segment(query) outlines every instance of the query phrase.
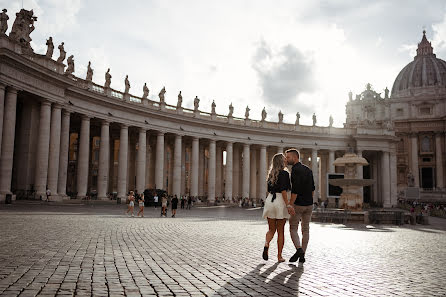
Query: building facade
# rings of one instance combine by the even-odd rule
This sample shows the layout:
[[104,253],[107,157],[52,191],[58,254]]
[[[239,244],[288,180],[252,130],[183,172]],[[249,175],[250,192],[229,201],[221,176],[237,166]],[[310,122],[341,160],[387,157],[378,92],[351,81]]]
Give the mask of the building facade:
[[[159,94],[159,101],[149,100],[147,86],[142,91],[142,97],[130,92],[130,84],[126,77],[126,88],[124,92],[110,88],[111,78],[109,71],[105,74],[106,82],[104,86],[94,83],[93,71],[89,65],[86,79],[74,76],[74,61],[72,55],[67,58],[62,43],[59,47],[59,58],[53,59],[54,45],[49,37],[47,54],[43,55],[34,53],[29,43],[35,20],[31,11],[21,9],[8,37],[3,23],[0,38],[0,199],[4,200],[7,194],[38,199],[50,188],[52,199],[82,198],[93,193],[100,199],[110,199],[108,194],[116,192],[118,197],[124,198],[129,190],[164,189],[171,194],[201,197],[212,203],[218,198],[232,199],[241,198],[263,199],[266,195],[266,178],[269,161],[273,155],[295,146],[300,150],[303,162],[313,170],[316,184],[315,201],[327,199],[327,174],[343,171],[333,166],[333,161],[348,150],[353,150],[367,159],[370,164],[357,172],[359,177],[375,179],[375,184],[364,190],[364,202],[389,207],[396,205],[399,182],[400,158],[399,144],[402,137],[396,134],[400,124],[390,116],[398,108],[391,102],[404,99],[381,98],[369,87],[358,100],[347,103],[347,121],[344,128],[299,125],[298,117],[295,123],[274,122],[251,119],[247,109],[244,119],[232,116],[234,106],[229,106],[227,115],[215,114],[215,105],[210,112],[200,110],[198,97],[192,109],[182,107],[182,94],[178,95],[178,105],[169,105],[164,100],[164,87]],[[358,121],[363,118],[362,102],[369,102],[376,109],[364,119],[383,118],[372,125]],[[443,130],[441,147],[444,152],[444,104],[443,100]]]
[[346,127],[373,126],[387,126],[395,131],[395,135],[398,139],[396,150],[396,173],[397,185],[399,192],[403,192],[407,187],[415,187],[421,190],[420,198],[427,201],[446,201],[445,177],[446,117],[446,62],[436,57],[431,44],[427,39],[424,30],[421,42],[418,45],[417,53],[413,61],[403,68],[396,78],[392,88],[390,98],[387,88],[383,99],[379,94],[368,88],[354,99],[350,97],[347,107],[347,114]]

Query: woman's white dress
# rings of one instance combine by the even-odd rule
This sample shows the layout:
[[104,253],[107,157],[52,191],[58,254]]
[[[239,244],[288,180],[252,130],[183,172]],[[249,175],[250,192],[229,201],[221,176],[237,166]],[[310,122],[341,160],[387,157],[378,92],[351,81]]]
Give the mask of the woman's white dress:
[[[276,193],[276,197],[274,201],[271,201],[273,196],[273,194],[269,193],[265,201],[263,213],[263,217],[264,219],[268,218],[275,219],[289,219],[290,215],[288,213],[287,208],[281,193]],[[287,192],[288,200],[289,202],[290,193],[291,192]]]

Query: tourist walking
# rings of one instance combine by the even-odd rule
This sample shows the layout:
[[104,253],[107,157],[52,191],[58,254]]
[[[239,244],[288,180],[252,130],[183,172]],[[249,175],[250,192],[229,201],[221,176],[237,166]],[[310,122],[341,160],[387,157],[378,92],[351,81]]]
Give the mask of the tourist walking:
[[[306,252],[309,240],[309,225],[311,218],[313,207],[313,196],[315,188],[312,170],[301,163],[299,153],[296,149],[290,149],[286,151],[286,159],[288,165],[292,165],[291,178],[291,198],[290,203],[293,207],[289,221],[290,225],[290,235],[296,250],[295,254],[290,258],[289,262],[296,262],[298,259],[300,263],[305,263],[305,252]],[[302,241],[301,243],[298,233],[299,221],[301,225]]]
[[46,202],[49,202],[49,198],[51,195],[51,191],[47,186],[46,193]]
[[132,217],[134,216],[134,212],[133,214],[134,208],[134,200],[135,202],[134,192],[132,191],[130,191],[130,193],[128,197],[129,203],[128,208],[126,212],[127,215],[130,211]]
[[144,217],[144,202],[145,202],[144,198],[144,194],[143,193],[140,195],[139,204],[139,211],[137,215],[139,217],[141,213],[141,217]]
[[263,254],[262,256],[264,260],[268,260],[268,251],[270,243],[277,231],[278,236],[277,240],[278,250],[278,262],[284,262],[285,260],[282,256],[282,252],[284,244],[284,227],[287,219],[290,217],[288,208],[292,208],[289,203],[287,192],[291,189],[289,172],[286,169],[285,162],[285,158],[283,154],[277,154],[273,156],[267,179],[268,195],[265,202],[265,206],[263,212],[263,218],[268,220],[268,227]]
[[163,195],[162,199],[161,203],[162,201],[162,211],[161,216],[162,216],[166,217],[167,211],[167,203],[168,201],[166,195]]
[[175,217],[178,203],[178,199],[176,194],[172,199],[171,201],[171,205],[172,217]]

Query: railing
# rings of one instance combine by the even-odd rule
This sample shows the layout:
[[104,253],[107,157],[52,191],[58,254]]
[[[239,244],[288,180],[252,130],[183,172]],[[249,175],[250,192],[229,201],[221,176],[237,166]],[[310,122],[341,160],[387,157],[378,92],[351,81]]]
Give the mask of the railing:
[[132,102],[134,102],[141,103],[142,101],[140,98],[132,96],[131,95],[129,100]]
[[117,91],[113,90],[111,90],[111,96],[119,99],[123,99],[123,94]]
[[105,92],[103,87],[95,84],[93,84],[92,87],[92,91],[99,93],[104,94],[104,92]]

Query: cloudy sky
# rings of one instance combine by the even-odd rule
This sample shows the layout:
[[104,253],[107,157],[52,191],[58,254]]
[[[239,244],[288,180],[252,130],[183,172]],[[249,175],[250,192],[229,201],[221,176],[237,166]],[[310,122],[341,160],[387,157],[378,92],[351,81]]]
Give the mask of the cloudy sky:
[[[432,42],[436,56],[446,60],[446,2],[442,0],[420,1],[371,1],[367,0],[319,1],[314,0],[298,1],[227,0],[223,1],[197,0],[180,1],[162,0],[155,1],[141,0],[116,1],[112,0],[23,0],[24,9],[33,9],[38,18],[35,31],[31,34],[33,49],[40,54],[46,51],[45,40],[51,35],[56,47],[54,59],[58,57],[57,45],[64,40],[67,56],[73,54],[75,58],[76,75],[84,77],[89,59],[94,69],[94,82],[104,84],[104,72],[111,67],[112,87],[123,91],[125,74],[129,75],[132,93],[141,97],[144,81],[149,85],[151,99],[155,99],[161,88],[166,87],[166,102],[176,104],[178,92],[182,90],[184,106],[192,107],[195,95],[201,99],[200,110],[210,111],[211,102],[215,100],[217,113],[228,114],[228,104],[233,103],[235,116],[243,117],[247,104],[251,110],[251,118],[259,119],[264,105],[268,113],[267,120],[277,121],[279,109],[284,113],[284,121],[294,123],[296,111],[301,113],[301,124],[311,124],[311,115],[316,112],[319,125],[327,125],[330,113],[334,116],[335,126],[341,126],[345,119],[345,104],[350,90],[355,94],[361,92],[369,81],[377,92],[382,92],[386,86],[390,89],[399,71],[413,59],[417,43],[421,40],[423,28],[427,31],[427,36]],[[22,0],[0,0],[0,8],[7,8],[10,17],[8,34],[15,18],[15,14],[22,6]]]

